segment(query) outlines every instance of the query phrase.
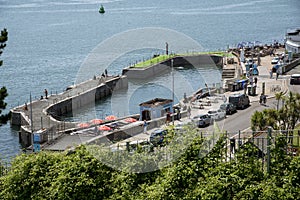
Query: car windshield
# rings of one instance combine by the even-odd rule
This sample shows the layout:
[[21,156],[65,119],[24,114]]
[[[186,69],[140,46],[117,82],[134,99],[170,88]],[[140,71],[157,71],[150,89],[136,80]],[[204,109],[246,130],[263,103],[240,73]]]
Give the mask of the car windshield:
[[229,101],[232,102],[238,102],[239,101],[239,97],[229,97]]
[[220,107],[220,108],[225,110],[227,107],[227,105],[226,104],[222,104]]
[[218,112],[217,111],[208,111],[209,114],[213,114]]

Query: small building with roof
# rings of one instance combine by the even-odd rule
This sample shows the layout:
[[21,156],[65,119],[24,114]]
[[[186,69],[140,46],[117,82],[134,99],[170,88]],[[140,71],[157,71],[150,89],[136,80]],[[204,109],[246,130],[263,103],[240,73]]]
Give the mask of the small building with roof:
[[285,39],[285,47],[286,51],[294,53],[300,53],[300,28],[298,28],[296,29],[287,31]]
[[140,108],[140,120],[151,120],[157,118],[159,118],[165,116],[168,112],[172,113],[173,111],[173,100],[170,99],[156,98],[139,104]]

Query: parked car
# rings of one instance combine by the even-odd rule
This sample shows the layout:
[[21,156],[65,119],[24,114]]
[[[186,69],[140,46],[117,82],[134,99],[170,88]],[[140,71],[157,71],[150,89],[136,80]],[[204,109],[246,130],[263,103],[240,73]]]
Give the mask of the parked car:
[[300,74],[292,74],[290,80],[290,85],[296,84],[300,84]]
[[236,106],[231,103],[225,103],[220,105],[220,109],[224,110],[226,113],[227,114],[231,114],[237,112]]
[[221,109],[216,109],[218,110],[210,110],[208,111],[208,115],[210,116],[212,120],[218,120],[222,119],[226,117],[226,113],[225,111]]
[[271,60],[271,64],[277,64],[279,62],[280,58],[276,56],[277,57],[275,57]]
[[209,91],[205,91],[205,92],[197,94],[196,98],[199,99],[200,99],[210,96],[210,95]]
[[167,134],[167,130],[162,129],[159,129],[155,130],[151,133],[150,138],[150,142],[155,146],[161,145],[163,143],[164,139]]
[[229,103],[231,103],[235,106],[236,106],[237,109],[244,109],[244,108],[249,106],[250,105],[250,101],[248,96],[244,94],[236,94],[229,96]]
[[209,126],[211,122],[211,117],[207,114],[200,114],[202,115],[198,115],[194,117],[193,118],[192,120],[198,127],[202,127]]

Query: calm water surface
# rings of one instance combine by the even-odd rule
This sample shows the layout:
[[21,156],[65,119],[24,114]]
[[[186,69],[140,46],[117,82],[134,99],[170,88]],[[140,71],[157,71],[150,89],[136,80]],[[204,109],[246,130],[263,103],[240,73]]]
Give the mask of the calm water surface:
[[[154,0],[150,1],[128,0],[27,0],[0,0],[0,27],[9,29],[9,41],[1,57],[4,61],[4,66],[0,70],[0,86],[4,85],[8,88],[9,95],[6,100],[8,104],[8,110],[13,107],[29,101],[29,92],[35,97],[42,95],[45,87],[50,93],[61,92],[68,86],[76,82],[76,77],[81,64],[90,52],[100,43],[116,34],[132,29],[147,27],[160,27],[175,30],[187,35],[199,43],[205,51],[222,49],[242,41],[260,41],[264,43],[271,43],[274,39],[282,40],[287,29],[300,26],[299,12],[300,0],[259,0],[255,1],[241,0],[224,1],[220,0],[192,0],[188,1],[170,0],[162,1]],[[83,110],[76,114],[74,120],[84,120],[91,117],[105,115],[116,111],[120,115],[137,111],[137,103],[159,95],[171,97],[171,73],[166,73],[153,80],[141,82],[130,82],[129,91],[121,92],[112,97],[112,104],[109,99],[94,107]],[[174,78],[187,77],[183,83],[176,84],[176,98],[181,98],[184,92],[189,92],[190,88],[202,86],[204,82],[212,83],[219,82],[221,77],[218,68],[201,67],[185,70],[175,70]],[[8,124],[0,127],[0,157],[7,159],[17,154],[20,150],[17,129]],[[110,73],[119,74],[121,69],[143,57],[150,57],[154,52],[137,51],[128,56],[121,57],[112,63],[110,67]],[[104,5],[106,12],[103,16],[97,12],[100,4]],[[124,105],[129,109],[120,111],[119,105]]]

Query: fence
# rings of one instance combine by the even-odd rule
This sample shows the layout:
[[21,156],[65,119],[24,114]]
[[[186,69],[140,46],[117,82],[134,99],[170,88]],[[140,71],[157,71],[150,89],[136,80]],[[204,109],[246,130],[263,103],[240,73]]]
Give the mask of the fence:
[[[270,167],[271,152],[275,147],[276,142],[278,138],[282,138],[285,144],[282,148],[287,156],[299,156],[300,152],[300,130],[288,130],[290,131],[282,130],[276,131],[269,129],[268,131],[246,132],[239,132],[225,133],[225,145],[219,157],[220,162],[227,162],[236,159],[236,155],[240,150],[244,149],[246,144],[252,145],[253,152],[248,152],[251,156],[260,160],[261,162],[261,169],[264,171],[269,172],[271,165]],[[199,130],[198,135],[206,139],[202,146],[206,146],[205,150],[208,154],[211,151],[219,139],[220,133],[210,132],[200,132]],[[9,170],[10,163],[6,162],[2,162],[1,161],[0,170],[0,176],[5,175]],[[48,137],[53,139],[59,136],[58,131],[60,127],[53,127],[48,133]],[[163,147],[155,147],[156,149],[161,151],[165,151],[164,155],[169,155],[170,153],[168,149]],[[182,133],[180,137],[185,137],[186,133]],[[140,142],[135,141],[137,145]]]
[[254,147],[254,151],[251,155],[261,160],[261,164],[262,170],[266,170],[266,172],[270,173],[270,168],[271,152],[276,146],[277,139],[281,138],[285,144],[283,148],[280,148],[289,156],[298,156],[300,153],[300,130],[278,130],[274,131],[274,130],[269,129],[266,131],[262,131],[252,132],[245,135],[251,134],[251,137],[245,138],[247,137],[240,137],[245,134],[240,132],[233,137],[226,137],[226,145],[225,149],[226,154],[225,156],[227,160],[235,159],[235,153],[242,149],[246,143],[250,144]]

